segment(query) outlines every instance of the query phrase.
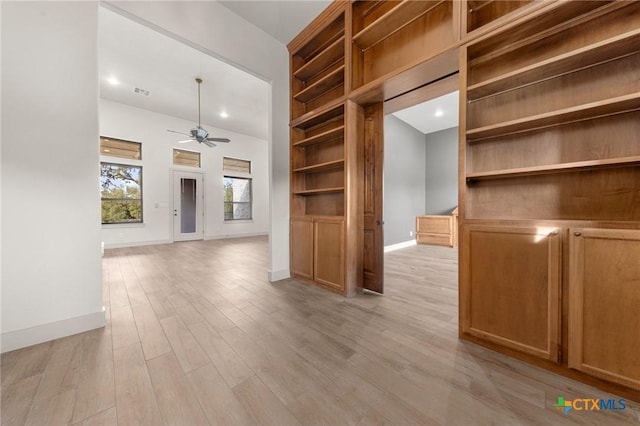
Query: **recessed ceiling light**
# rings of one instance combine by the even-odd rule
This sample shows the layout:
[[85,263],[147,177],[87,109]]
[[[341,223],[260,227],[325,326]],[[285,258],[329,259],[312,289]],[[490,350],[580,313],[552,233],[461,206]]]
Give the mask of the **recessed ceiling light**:
[[108,153],[109,151],[110,153],[110,149],[106,149],[106,147],[103,151]]
[[441,117],[445,114],[444,113],[442,110],[438,109],[438,111],[437,109],[434,115],[437,117]]
[[116,85],[120,84],[119,80],[116,77],[112,76],[107,79],[107,81],[112,85]]
[[227,112],[226,111],[222,111],[220,114],[220,117],[223,118],[228,118],[229,116]]

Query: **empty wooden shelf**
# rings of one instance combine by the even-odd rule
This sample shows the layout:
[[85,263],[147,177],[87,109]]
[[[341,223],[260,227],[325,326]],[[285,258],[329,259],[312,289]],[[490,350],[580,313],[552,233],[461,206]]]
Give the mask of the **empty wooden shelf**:
[[369,48],[395,32],[401,30],[403,27],[438,5],[444,0],[424,0],[420,1],[404,0],[397,2],[388,2],[382,1],[378,7],[390,7],[390,10],[365,27],[353,36],[353,42],[363,50]]
[[640,109],[640,91],[626,95],[585,104],[559,110],[552,111],[532,116],[486,126],[479,128],[471,129],[467,131],[467,139],[470,143],[484,139],[523,132],[538,130],[547,127],[554,126],[579,121],[587,120],[609,115],[618,114]]
[[567,172],[573,172],[583,170],[591,170],[595,168],[605,168],[622,167],[640,165],[640,156],[633,156],[629,157],[593,160],[568,163],[563,163],[548,165],[500,170],[471,173],[466,174],[468,180],[494,179],[515,177],[522,176],[529,176]]
[[471,100],[529,84],[596,65],[640,50],[640,29],[638,29],[559,55],[515,70],[479,83],[469,86],[467,93]]

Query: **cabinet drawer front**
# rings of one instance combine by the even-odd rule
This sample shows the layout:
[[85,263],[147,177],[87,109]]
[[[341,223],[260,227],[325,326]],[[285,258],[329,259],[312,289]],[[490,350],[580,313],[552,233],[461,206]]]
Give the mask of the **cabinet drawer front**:
[[569,309],[569,367],[580,370],[601,378],[640,390],[640,231],[627,230],[571,229],[570,234]]
[[451,234],[451,223],[452,219],[451,216],[418,216],[417,221],[417,233],[445,234]]
[[452,246],[451,234],[439,234],[417,233],[417,244],[426,244],[446,246]]
[[514,349],[554,361],[558,360],[559,339],[560,255],[560,238],[557,230],[546,230],[542,232],[534,228],[496,227],[475,225],[465,227],[465,245],[463,249],[460,273],[461,281],[461,323],[463,332]]

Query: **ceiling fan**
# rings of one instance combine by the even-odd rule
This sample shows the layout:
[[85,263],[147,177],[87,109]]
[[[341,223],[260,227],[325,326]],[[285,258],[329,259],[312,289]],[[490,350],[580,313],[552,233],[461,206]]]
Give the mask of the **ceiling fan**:
[[200,86],[203,81],[200,77],[195,79],[198,85],[198,122],[197,127],[190,130],[190,134],[185,133],[167,129],[168,132],[177,133],[189,137],[189,139],[178,141],[178,143],[186,143],[196,141],[199,143],[202,143],[210,147],[214,147],[217,145],[212,142],[227,143],[231,140],[227,138],[217,138],[209,137],[209,134],[207,130],[201,127],[201,117]]

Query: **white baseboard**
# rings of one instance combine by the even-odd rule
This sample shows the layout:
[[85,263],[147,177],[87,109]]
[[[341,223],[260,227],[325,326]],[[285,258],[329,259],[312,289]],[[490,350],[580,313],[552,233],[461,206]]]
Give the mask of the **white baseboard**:
[[150,241],[136,241],[132,242],[112,243],[104,243],[104,249],[122,248],[129,247],[145,246],[150,245],[169,244],[173,242],[170,240],[152,240]]
[[1,351],[2,353],[14,350],[56,339],[102,327],[106,324],[105,308],[103,307],[101,311],[73,318],[15,331],[4,333],[1,336]]
[[268,236],[268,232],[262,232],[260,233],[251,233],[235,234],[215,235],[207,236],[206,235],[205,240],[207,240],[228,239],[233,238],[256,237],[254,236]]
[[387,246],[384,247],[384,253],[385,253],[412,246],[416,245],[417,243],[415,239],[414,239],[412,240],[411,240],[395,244]]
[[290,278],[291,277],[290,270],[288,269],[282,269],[284,270],[272,271],[268,271],[268,281],[270,282],[274,282]]

